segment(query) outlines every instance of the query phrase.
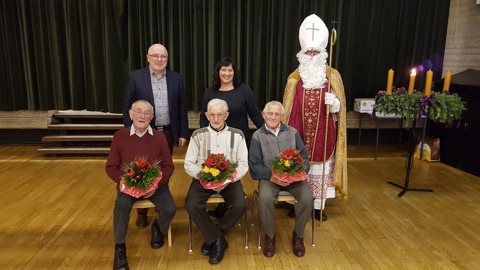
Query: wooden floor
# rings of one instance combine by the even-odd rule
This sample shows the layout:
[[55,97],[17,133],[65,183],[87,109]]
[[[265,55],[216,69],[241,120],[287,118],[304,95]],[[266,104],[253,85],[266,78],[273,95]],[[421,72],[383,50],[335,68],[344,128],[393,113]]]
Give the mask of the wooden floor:
[[[256,245],[258,227],[249,225],[249,249],[244,249],[242,224],[232,230],[227,237],[230,244],[224,259],[218,266],[211,266],[199,250],[203,241],[198,229],[194,226],[194,253],[188,253],[188,218],[183,204],[190,180],[184,172],[182,160],[186,148],[175,150],[176,171],[170,185],[178,209],[172,225],[173,246],[154,250],[149,247],[150,229],[136,229],[132,213],[127,241],[127,253],[131,269],[480,269],[480,178],[473,176],[440,163],[430,163],[416,160],[411,175],[411,188],[432,188],[434,193],[408,191],[402,198],[396,196],[401,190],[385,182],[393,181],[402,185],[405,173],[405,158],[401,146],[381,146],[378,161],[373,160],[374,148],[368,145],[351,145],[348,150],[349,200],[327,199],[328,221],[315,226],[315,247],[310,246],[311,227],[307,226],[305,240],[308,249],[304,258],[297,258],[292,254],[290,242],[294,219],[287,217],[287,205],[279,205],[276,211],[277,237],[277,254],[272,258],[265,258]],[[104,169],[106,156],[92,157],[45,157],[35,152],[36,146],[1,146],[0,151],[0,269],[111,269],[113,260],[113,240],[112,219],[115,190],[113,182],[106,176]],[[250,204],[255,182],[249,178],[242,180]],[[149,211],[149,221],[153,220],[153,212]]]

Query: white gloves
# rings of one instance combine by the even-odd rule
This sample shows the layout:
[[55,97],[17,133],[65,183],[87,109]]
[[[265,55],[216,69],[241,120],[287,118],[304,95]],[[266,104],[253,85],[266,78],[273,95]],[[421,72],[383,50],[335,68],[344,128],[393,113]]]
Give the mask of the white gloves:
[[334,101],[336,97],[335,98],[335,94],[327,92],[326,91],[324,98],[325,102],[323,102],[327,105],[333,105]]
[[340,101],[336,98],[335,94],[326,92],[324,98],[324,103],[331,106],[330,108],[330,112],[335,113],[339,111],[340,107]]

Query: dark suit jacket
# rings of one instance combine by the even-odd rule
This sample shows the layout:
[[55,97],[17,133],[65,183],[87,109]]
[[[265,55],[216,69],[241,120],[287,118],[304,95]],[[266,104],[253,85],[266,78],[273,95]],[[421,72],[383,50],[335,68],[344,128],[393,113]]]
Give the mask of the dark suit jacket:
[[[185,93],[183,79],[180,74],[174,72],[167,69],[166,72],[169,112],[171,122],[172,132],[175,143],[178,143],[178,137],[189,138],[188,122],[187,113],[185,102]],[[150,102],[154,107],[154,98],[151,84],[150,69],[147,67],[130,72],[128,81],[125,92],[123,116],[124,116],[124,126],[127,127],[131,126],[132,122],[129,116],[129,111],[133,103],[138,100],[145,100]],[[153,118],[151,125],[155,126],[154,120]]]

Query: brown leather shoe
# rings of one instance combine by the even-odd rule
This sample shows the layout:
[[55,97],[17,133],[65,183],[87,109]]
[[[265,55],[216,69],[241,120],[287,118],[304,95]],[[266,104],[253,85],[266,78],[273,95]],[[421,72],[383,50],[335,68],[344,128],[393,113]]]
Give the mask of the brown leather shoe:
[[303,257],[305,254],[305,248],[303,240],[303,238],[298,237],[296,233],[294,232],[293,231],[292,241],[293,253],[298,257]]
[[142,213],[138,213],[137,220],[136,219],[136,224],[137,228],[141,229],[147,227],[148,224],[147,219],[147,215]]
[[269,236],[265,234],[265,244],[263,248],[263,253],[265,257],[270,257],[274,256],[275,252],[275,237],[271,238],[267,237]]

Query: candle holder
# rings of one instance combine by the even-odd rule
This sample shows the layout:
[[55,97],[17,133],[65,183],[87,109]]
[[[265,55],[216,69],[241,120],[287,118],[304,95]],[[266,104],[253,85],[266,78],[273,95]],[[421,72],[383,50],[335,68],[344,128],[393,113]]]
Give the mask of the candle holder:
[[427,189],[411,188],[409,187],[410,179],[410,174],[411,170],[413,167],[413,159],[415,144],[415,135],[416,119],[413,119],[411,129],[410,127],[408,146],[408,153],[406,163],[406,171],[405,175],[404,184],[403,186],[395,183],[391,181],[386,182],[403,190],[396,196],[401,197],[408,191],[429,192],[433,192],[433,190],[431,189]]
[[451,95],[447,93],[432,92],[427,96],[420,92],[415,91],[409,95],[403,87],[398,89],[393,89],[392,94],[388,94],[384,91],[379,91],[376,96],[376,101],[372,115],[373,120],[375,117],[375,113],[380,112],[386,114],[393,114],[401,116],[407,119],[412,119],[408,142],[408,151],[405,177],[403,186],[390,181],[388,183],[402,189],[398,196],[401,197],[408,191],[433,192],[431,189],[415,189],[409,188],[410,178],[410,172],[413,166],[413,156],[415,145],[415,130],[417,121],[421,122],[423,117],[438,123],[448,123],[460,118],[462,111],[465,110],[465,104],[457,94]]

